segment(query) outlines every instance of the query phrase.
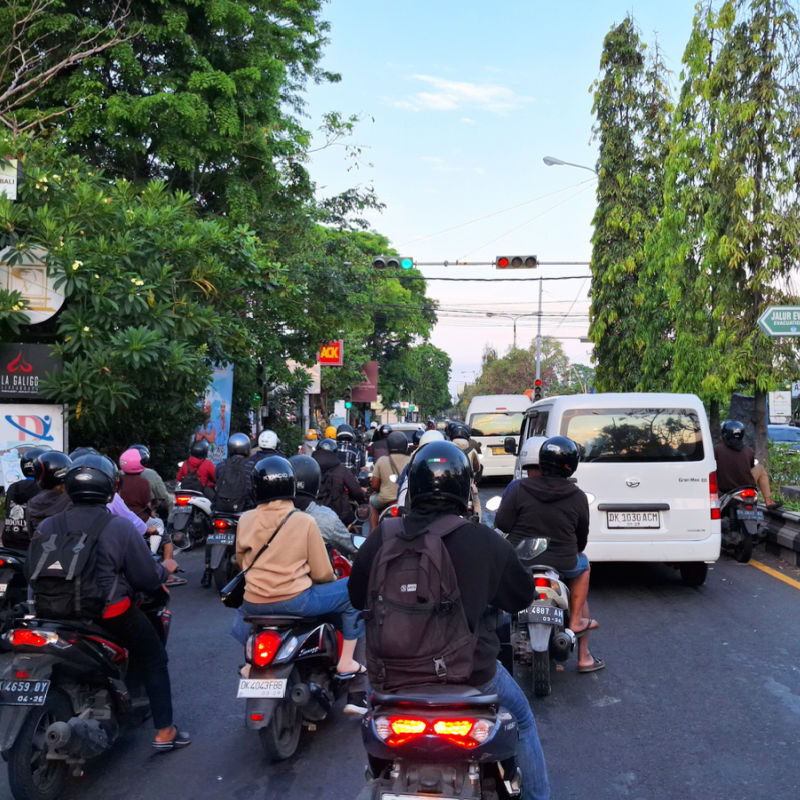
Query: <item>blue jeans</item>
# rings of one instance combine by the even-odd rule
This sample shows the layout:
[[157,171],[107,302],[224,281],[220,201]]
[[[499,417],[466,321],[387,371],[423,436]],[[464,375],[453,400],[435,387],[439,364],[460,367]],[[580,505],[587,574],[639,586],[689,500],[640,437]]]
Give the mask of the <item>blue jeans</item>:
[[517,749],[517,764],[522,773],[522,800],[550,800],[550,789],[545,761],[532,710],[522,690],[499,661],[495,677],[480,688],[484,692],[498,695],[502,704],[517,720],[519,731],[519,739]]
[[252,615],[274,615],[287,614],[308,617],[316,617],[334,614],[340,615],[342,632],[345,639],[358,639],[364,635],[364,624],[358,617],[359,612],[351,605],[347,589],[347,578],[326,583],[313,584],[310,588],[290,599],[274,603],[256,604],[245,601],[237,611],[230,634],[242,644],[246,642],[250,629],[249,623],[245,622],[244,617]]

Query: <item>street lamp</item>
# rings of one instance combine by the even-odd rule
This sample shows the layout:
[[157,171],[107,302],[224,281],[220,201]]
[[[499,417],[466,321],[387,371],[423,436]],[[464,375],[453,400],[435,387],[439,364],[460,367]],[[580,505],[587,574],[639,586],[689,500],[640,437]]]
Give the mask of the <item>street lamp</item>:
[[535,317],[540,316],[540,312],[536,312],[515,314],[491,312],[486,312],[487,317],[504,317],[512,319],[513,325],[513,347],[515,350],[517,345],[516,330],[516,325],[517,319],[527,317]]
[[553,165],[561,166],[563,165],[570,166],[587,170],[597,175],[597,171],[591,167],[571,162],[569,162],[550,156],[545,156],[543,159],[544,164],[548,166],[555,166]]

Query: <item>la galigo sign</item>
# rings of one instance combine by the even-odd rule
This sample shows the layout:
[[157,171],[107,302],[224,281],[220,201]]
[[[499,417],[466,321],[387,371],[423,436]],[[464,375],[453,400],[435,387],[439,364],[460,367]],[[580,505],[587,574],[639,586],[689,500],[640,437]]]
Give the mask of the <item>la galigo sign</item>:
[[319,364],[329,366],[343,366],[343,340],[332,340],[320,347],[319,356]]

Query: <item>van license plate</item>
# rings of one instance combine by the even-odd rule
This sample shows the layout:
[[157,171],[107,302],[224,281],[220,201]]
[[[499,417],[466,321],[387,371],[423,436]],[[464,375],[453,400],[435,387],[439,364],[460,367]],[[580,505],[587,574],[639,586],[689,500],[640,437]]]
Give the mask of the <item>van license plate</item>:
[[286,677],[281,679],[240,679],[237,695],[238,698],[283,698],[285,695],[287,681]]
[[633,528],[660,528],[660,511],[607,511],[607,527],[610,529],[614,528],[618,529]]
[[235,544],[235,533],[212,533],[207,536],[206,543],[209,545],[220,545],[231,546]]
[[507,454],[504,447],[493,447],[492,450],[492,454],[495,455],[507,455]]
[[51,680],[0,680],[0,705],[33,706],[44,705]]

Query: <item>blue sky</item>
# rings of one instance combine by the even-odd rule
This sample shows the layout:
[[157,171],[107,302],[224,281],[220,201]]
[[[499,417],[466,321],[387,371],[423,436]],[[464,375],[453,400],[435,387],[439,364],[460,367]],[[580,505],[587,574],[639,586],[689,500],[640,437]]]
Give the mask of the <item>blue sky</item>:
[[[331,27],[322,67],[342,74],[341,83],[314,87],[308,92],[308,127],[315,128],[324,112],[331,110],[363,117],[352,140],[363,148],[359,170],[352,170],[341,146],[315,152],[309,168],[322,194],[331,194],[353,185],[372,183],[386,209],[369,217],[374,229],[387,236],[398,251],[420,262],[491,262],[500,254],[535,254],[543,262],[588,262],[591,252],[591,221],[595,204],[595,179],[589,170],[543,164],[546,155],[593,168],[598,154],[592,140],[591,85],[598,76],[603,37],[630,12],[650,50],[657,44],[677,87],[683,53],[692,25],[695,4],[690,0],[563,0],[559,3],[536,0],[500,0],[496,3],[446,0],[331,0],[322,10]],[[589,275],[586,265],[564,265],[499,273],[490,266],[422,266],[426,278],[459,278],[458,282],[429,280],[427,293],[440,301],[440,319],[431,340],[452,358],[451,387],[475,377],[486,345],[503,353],[512,345],[513,319],[517,315],[517,344],[525,347],[536,335],[539,282],[467,282],[463,278],[562,278],[542,283],[542,334],[561,337],[572,361],[590,364],[591,346],[578,340],[587,330],[589,280],[564,278]]]

